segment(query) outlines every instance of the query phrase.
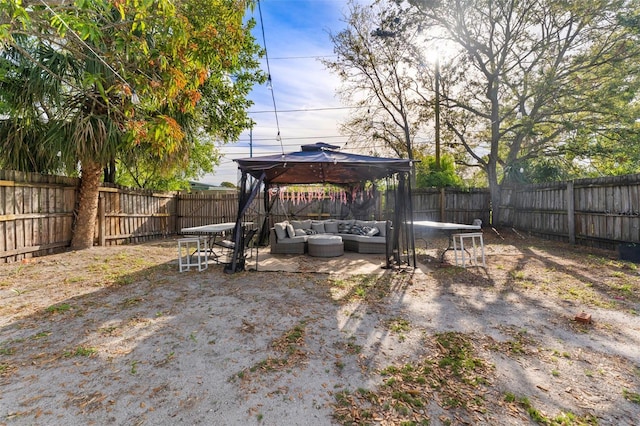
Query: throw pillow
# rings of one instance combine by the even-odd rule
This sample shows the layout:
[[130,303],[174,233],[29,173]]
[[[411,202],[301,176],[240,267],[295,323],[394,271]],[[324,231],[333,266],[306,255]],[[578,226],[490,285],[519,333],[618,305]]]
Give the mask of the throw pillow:
[[286,227],[287,233],[290,238],[292,238],[296,236],[296,233],[294,228],[293,225],[289,224]]
[[286,227],[288,223],[277,223],[275,224],[274,225],[274,229],[278,240],[283,239],[287,237],[287,234]]
[[326,221],[328,222],[324,222],[324,228],[326,233],[338,233],[339,231],[338,227],[338,223],[333,221]]
[[304,225],[302,221],[296,220],[292,220],[291,223],[293,227],[295,230],[300,229],[304,229]]
[[312,222],[311,227],[316,233],[320,234],[325,233],[325,229],[324,224],[323,222]]
[[379,228],[375,227],[372,227],[367,231],[365,235],[371,237],[377,235],[379,232]]
[[377,221],[375,226],[379,229],[379,236],[386,237],[386,221]]
[[295,229],[295,235],[298,236],[306,236],[307,234],[305,230],[303,229]]
[[356,235],[364,235],[363,227],[357,224],[356,224],[352,226],[349,232],[350,233]]

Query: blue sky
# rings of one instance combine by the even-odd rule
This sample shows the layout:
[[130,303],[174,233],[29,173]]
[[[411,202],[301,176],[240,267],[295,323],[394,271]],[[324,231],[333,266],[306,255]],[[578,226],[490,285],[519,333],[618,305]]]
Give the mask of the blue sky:
[[[346,0],[260,0],[268,56],[282,145],[276,139],[278,131],[271,90],[266,85],[256,86],[249,97],[256,103],[250,109],[250,116],[256,123],[252,133],[253,156],[266,155],[299,150],[300,145],[320,141],[342,146],[347,139],[339,134],[339,124],[347,116],[349,109],[330,109],[345,107],[336,95],[339,84],[338,78],[324,68],[316,57],[333,55],[333,46],[329,38],[329,32],[336,34],[345,27],[343,17],[346,7]],[[215,174],[206,176],[199,181],[211,184],[219,184],[224,181],[237,183],[237,165],[232,159],[249,157],[249,131],[242,134],[238,143],[225,145],[220,149],[225,155]],[[257,7],[252,13],[257,23],[254,34],[260,45],[264,45],[259,11]],[[262,59],[262,70],[267,71],[266,59]]]

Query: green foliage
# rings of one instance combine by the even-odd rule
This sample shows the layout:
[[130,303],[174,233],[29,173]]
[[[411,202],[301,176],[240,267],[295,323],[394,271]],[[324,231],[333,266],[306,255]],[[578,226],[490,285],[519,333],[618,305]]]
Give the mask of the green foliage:
[[251,102],[246,98],[253,83],[264,81],[257,59],[261,51],[250,33],[253,21],[244,22],[244,11],[254,1],[200,0],[170,1],[107,0],[37,3],[25,6],[13,0],[0,3],[0,120],[0,167],[36,172],[81,171],[80,202],[71,245],[75,250],[91,247],[101,169],[109,166],[110,180],[115,174],[112,167],[123,166],[126,170],[118,175],[122,182],[133,182],[142,187],[157,185],[163,189],[181,188],[185,180],[209,171],[218,154],[202,133],[222,142],[234,140],[249,123],[246,111]]
[[419,157],[420,162],[416,164],[416,187],[423,188],[435,187],[439,188],[448,187],[463,187],[463,182],[461,177],[456,174],[454,159],[452,155],[441,155],[439,168],[437,164],[435,156],[427,155]]
[[[501,183],[512,181],[541,181],[582,174],[605,174],[636,171],[639,150],[637,137],[638,93],[640,86],[640,47],[636,22],[640,12],[639,3],[620,0],[592,3],[543,0],[536,2],[462,0],[452,5],[448,2],[409,0],[401,8],[385,12],[379,16],[384,25],[396,19],[406,24],[393,37],[403,37],[416,51],[416,73],[420,76],[416,86],[433,87],[433,78],[420,67],[425,59],[421,52],[440,50],[442,57],[440,63],[442,137],[445,147],[464,163],[481,168],[485,173],[491,192],[494,222],[500,223]],[[433,105],[425,96],[423,117],[430,118]],[[423,28],[423,37],[411,37]],[[542,26],[547,30],[537,31]]]
[[[261,50],[249,33],[254,21],[243,22],[244,6],[221,0],[188,0],[175,4],[167,0],[153,2],[96,0],[25,8],[18,2],[3,2],[0,7],[3,24],[0,39],[4,46],[0,55],[0,166],[27,171],[72,173],[87,160],[101,165],[116,164],[125,170],[119,176],[122,182],[147,187],[158,184],[169,187],[211,171],[219,156],[212,140],[226,142],[237,138],[248,122],[246,111],[251,102],[246,98],[253,84],[264,80],[256,58]],[[140,104],[132,103],[132,90],[136,91]]]

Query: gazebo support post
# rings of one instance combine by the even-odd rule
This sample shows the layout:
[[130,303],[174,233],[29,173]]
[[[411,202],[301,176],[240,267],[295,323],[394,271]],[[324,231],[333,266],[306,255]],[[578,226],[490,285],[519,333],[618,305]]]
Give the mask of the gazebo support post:
[[245,214],[251,203],[255,198],[264,180],[265,175],[264,171],[259,179],[255,180],[252,185],[251,192],[247,191],[247,172],[243,172],[241,180],[241,190],[239,200],[239,207],[233,236],[234,248],[231,262],[224,269],[224,273],[234,273],[240,270],[244,270],[244,261],[245,257],[244,248],[244,228],[242,223]]

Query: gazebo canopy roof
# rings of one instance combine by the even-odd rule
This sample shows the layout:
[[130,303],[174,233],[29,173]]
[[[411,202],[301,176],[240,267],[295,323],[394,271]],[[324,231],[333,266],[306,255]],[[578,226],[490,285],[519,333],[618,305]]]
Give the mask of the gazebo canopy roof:
[[235,160],[238,164],[240,170],[258,179],[265,172],[264,182],[268,184],[301,184],[324,183],[343,185],[380,179],[402,172],[411,172],[411,161],[406,159],[377,157],[338,152],[336,146],[319,142],[311,145],[303,145],[301,151],[291,153],[239,159]]

